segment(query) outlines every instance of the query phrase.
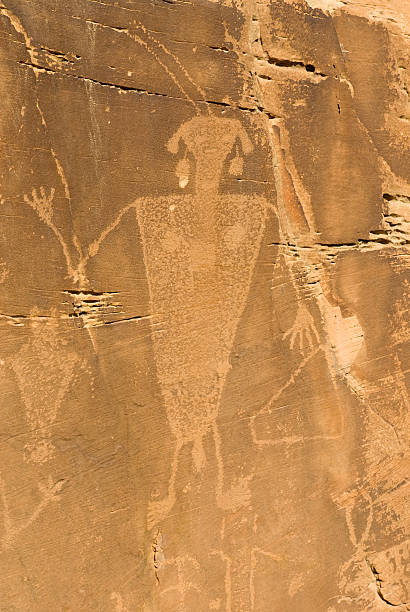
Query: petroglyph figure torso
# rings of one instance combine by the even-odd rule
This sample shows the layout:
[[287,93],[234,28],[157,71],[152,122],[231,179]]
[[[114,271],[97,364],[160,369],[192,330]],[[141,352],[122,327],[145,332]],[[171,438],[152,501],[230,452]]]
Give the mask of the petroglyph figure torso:
[[[49,460],[53,456],[54,448],[50,438],[51,433],[50,428],[56,419],[58,411],[75,375],[80,359],[74,352],[67,351],[64,347],[65,343],[59,332],[57,319],[49,318],[33,321],[32,336],[13,357],[10,364],[15,374],[25,408],[28,424],[32,433],[32,441],[26,445],[29,460],[39,463]],[[37,315],[34,310],[33,316]]]
[[205,433],[208,426],[216,417],[220,395],[229,366],[229,357],[237,324],[243,309],[263,231],[266,205],[263,199],[246,196],[220,196],[213,193],[214,221],[214,237],[199,232],[198,207],[200,197],[178,196],[147,202],[138,212],[149,283],[154,326],[153,339],[158,376],[161,383],[170,424],[174,434],[188,440],[200,432]]

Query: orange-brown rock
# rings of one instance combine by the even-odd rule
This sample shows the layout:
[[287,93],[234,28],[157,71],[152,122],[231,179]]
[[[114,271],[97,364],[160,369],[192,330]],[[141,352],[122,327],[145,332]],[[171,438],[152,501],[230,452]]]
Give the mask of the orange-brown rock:
[[33,612],[371,612],[410,609],[410,450],[409,446],[410,296],[410,6],[400,0],[251,0],[2,0],[0,7],[1,162],[0,167],[0,391],[0,611]]

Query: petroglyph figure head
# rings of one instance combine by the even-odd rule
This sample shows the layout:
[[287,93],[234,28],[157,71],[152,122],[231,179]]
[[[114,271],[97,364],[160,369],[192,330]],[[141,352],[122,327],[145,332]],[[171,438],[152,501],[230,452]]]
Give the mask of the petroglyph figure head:
[[231,162],[230,172],[239,175],[242,171],[243,161],[240,155],[240,148],[245,155],[253,151],[253,146],[240,120],[221,118],[197,116],[182,124],[168,142],[167,147],[171,153],[178,154],[182,142],[185,147],[185,157],[177,163],[176,173],[179,179],[180,187],[184,188],[188,183],[190,175],[190,165],[187,157],[188,153],[193,156],[196,162],[196,173],[195,180],[197,192],[202,191],[217,191],[225,160],[235,150],[235,156]]

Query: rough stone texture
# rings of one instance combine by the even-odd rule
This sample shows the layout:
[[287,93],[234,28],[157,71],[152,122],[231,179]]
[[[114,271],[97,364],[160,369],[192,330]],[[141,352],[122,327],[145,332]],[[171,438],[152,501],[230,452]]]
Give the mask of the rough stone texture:
[[3,0],[0,6],[1,173],[0,310],[1,341],[0,520],[0,610],[44,612],[366,612],[410,609],[409,488],[409,342],[410,138],[409,5],[403,0],[72,0]]

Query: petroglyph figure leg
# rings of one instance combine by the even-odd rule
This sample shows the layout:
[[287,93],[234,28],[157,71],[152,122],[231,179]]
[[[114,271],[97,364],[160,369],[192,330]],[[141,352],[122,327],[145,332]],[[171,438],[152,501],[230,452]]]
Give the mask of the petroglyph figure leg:
[[250,554],[250,569],[249,584],[250,598],[251,610],[252,612],[256,609],[255,606],[256,602],[255,581],[256,570],[257,570],[258,557],[264,557],[275,563],[279,563],[283,560],[280,556],[264,550],[259,547],[252,547]]
[[238,478],[227,490],[224,486],[224,467],[222,457],[222,449],[219,431],[215,423],[213,424],[212,431],[214,440],[217,465],[216,499],[219,508],[223,510],[237,511],[239,508],[249,506],[251,498],[251,492],[249,486],[250,476]]
[[111,595],[110,599],[112,600],[113,604],[115,607],[115,612],[130,612],[129,610],[124,603],[123,600],[122,596],[118,593],[116,592],[112,592]]
[[222,561],[225,565],[224,587],[225,589],[225,612],[232,612],[232,559],[221,550],[216,550],[218,551],[213,551],[209,554],[212,555],[219,556]]
[[174,505],[176,500],[176,480],[180,453],[183,446],[182,441],[177,441],[175,446],[173,459],[172,460],[170,477],[168,487],[168,494],[164,499],[150,501],[148,506],[147,525],[148,529],[151,529],[157,525],[166,518]]
[[[190,555],[184,555],[166,560],[163,564],[163,570],[174,567],[176,571],[176,579],[173,584],[161,590],[160,595],[162,597],[169,593],[176,592],[178,596],[178,610],[181,612],[191,612],[187,606],[187,597],[191,592],[200,593],[202,592],[196,581],[200,570],[200,565],[196,559]],[[195,576],[192,580],[191,576],[194,574]]]
[[8,276],[9,272],[7,265],[5,262],[0,260],[0,284],[4,283]]

